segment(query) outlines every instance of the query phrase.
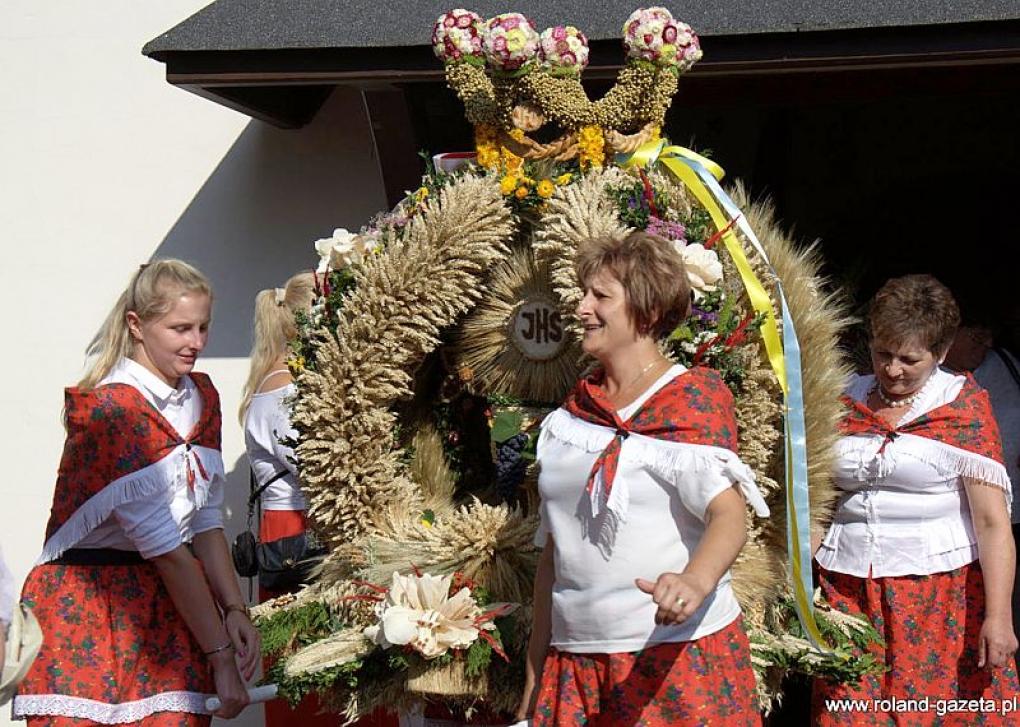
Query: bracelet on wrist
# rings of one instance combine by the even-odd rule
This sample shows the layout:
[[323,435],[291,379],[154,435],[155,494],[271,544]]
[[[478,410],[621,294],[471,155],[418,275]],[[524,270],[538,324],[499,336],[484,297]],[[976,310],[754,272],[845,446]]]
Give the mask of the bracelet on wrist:
[[209,657],[221,652],[234,648],[232,642],[228,639],[225,643],[220,646],[208,651],[203,652],[205,657]]
[[224,619],[230,613],[236,611],[245,615],[245,617],[251,620],[250,610],[247,605],[235,603],[236,604],[229,604],[222,607]]

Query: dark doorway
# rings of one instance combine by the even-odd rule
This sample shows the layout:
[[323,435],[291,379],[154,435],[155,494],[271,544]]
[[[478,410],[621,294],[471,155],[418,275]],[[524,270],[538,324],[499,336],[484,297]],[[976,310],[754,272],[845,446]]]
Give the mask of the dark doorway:
[[[930,272],[957,291],[965,306],[992,309],[1014,349],[1020,338],[1020,306],[1010,289],[1014,274],[1013,247],[1017,243],[1012,202],[1020,192],[1020,103],[1020,74],[1009,64],[950,67],[760,74],[725,77],[684,76],[667,120],[666,133],[673,142],[705,151],[726,168],[728,180],[743,179],[754,195],[770,197],[781,219],[805,242],[819,240],[832,282],[845,287],[857,304],[864,303],[886,278],[909,272]],[[471,149],[471,131],[457,97],[441,83],[418,83],[402,86],[418,147],[433,152]],[[610,84],[596,81],[589,86],[589,96],[598,97]]]

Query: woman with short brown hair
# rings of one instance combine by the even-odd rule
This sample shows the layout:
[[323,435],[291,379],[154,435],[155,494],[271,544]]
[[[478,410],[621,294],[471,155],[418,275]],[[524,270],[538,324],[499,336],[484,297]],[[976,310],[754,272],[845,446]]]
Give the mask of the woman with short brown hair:
[[595,372],[578,383],[562,407],[544,419],[538,445],[541,521],[535,542],[543,548],[537,572],[525,691],[517,717],[533,716],[536,727],[588,724],[623,725],[756,725],[760,723],[748,642],[730,583],[729,568],[746,540],[745,501],[750,501],[760,516],[769,514],[750,470],[736,455],[736,426],[731,392],[715,370],[675,365],[661,354],[657,341],[685,318],[690,306],[690,288],[683,262],[670,242],[638,231],[622,239],[596,239],[582,246],[576,268],[584,295],[576,311],[583,330],[582,349],[601,364]]
[[[958,376],[939,369],[961,318],[949,289],[929,275],[912,275],[889,280],[872,300],[868,316],[873,374],[852,379],[843,397],[849,411],[839,425],[844,435],[838,446],[835,482],[842,492],[831,527],[817,552],[822,592],[829,603],[842,611],[866,616],[883,635],[884,644],[873,644],[870,652],[885,667],[884,674],[866,676],[857,684],[838,685],[819,678],[814,685],[814,723],[820,725],[867,724],[956,724],[933,711],[838,712],[827,709],[833,699],[889,700],[911,698],[918,700],[989,699],[999,705],[1019,691],[1012,657],[1018,645],[1012,626],[1010,597],[1015,557],[1009,519],[1010,484],[1003,465],[998,432],[987,397],[970,376]],[[996,713],[983,714],[987,724],[1015,723]],[[958,724],[973,724],[971,714]]]

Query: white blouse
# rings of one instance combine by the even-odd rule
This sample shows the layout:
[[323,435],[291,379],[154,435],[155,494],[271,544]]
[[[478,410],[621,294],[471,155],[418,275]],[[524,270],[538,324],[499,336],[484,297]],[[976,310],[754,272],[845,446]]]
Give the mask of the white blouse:
[[[117,503],[103,522],[79,539],[73,538],[74,524],[85,514],[79,511],[48,541],[39,562],[46,562],[70,547],[136,550],[146,559],[167,553],[184,543],[190,542],[196,534],[223,527],[222,513],[224,473],[221,453],[207,448],[194,447],[194,455],[183,445],[162,460],[122,479],[128,480],[152,476],[161,478],[165,484],[164,495],[139,498]],[[137,362],[124,358],[98,385],[117,383],[133,386],[164,416],[182,438],[189,436],[202,414],[201,395],[189,376],[181,377],[178,388],[174,389]],[[200,475],[194,489],[188,486],[188,457],[198,456],[211,481],[204,483]],[[91,507],[89,502],[81,510]]]
[[[864,434],[843,437],[838,444],[834,480],[841,493],[830,529],[816,555],[817,562],[828,570],[865,578],[931,574],[954,570],[978,559],[978,547],[961,473],[962,469],[993,485],[1002,488],[1008,504],[1010,497],[1008,479],[1002,466],[994,461],[921,436],[902,433],[889,442],[881,434]],[[966,378],[938,369],[900,422],[901,426],[957,398]],[[874,375],[853,378],[846,392],[854,401],[865,402],[874,385]]]
[[[635,577],[654,581],[664,572],[682,572],[705,531],[705,512],[713,498],[736,482],[761,515],[769,514],[750,470],[730,451],[716,447],[668,442],[633,433],[623,441],[611,496],[626,500],[610,546],[599,540],[600,520],[610,514],[610,508],[594,516],[585,484],[596,458],[615,435],[614,430],[582,421],[561,408],[544,420],[538,446],[541,525],[534,541],[544,547],[551,533],[554,545],[555,579],[552,592],[552,646],[572,653],[617,653],[639,651],[650,644],[693,640],[723,629],[740,615],[727,572],[696,613],[680,625],[656,625],[653,618],[657,608],[649,595],[636,588]],[[675,365],[632,404],[619,411],[621,419],[630,419],[651,395],[687,370]]]
[[245,416],[245,442],[250,464],[255,474],[256,483],[260,486],[282,470],[287,473],[268,486],[262,493],[261,499],[263,510],[306,510],[306,502],[298,483],[296,462],[293,449],[288,445],[282,443],[281,439],[295,439],[298,433],[291,425],[289,417],[289,401],[297,391],[293,383],[283,387],[254,395]]

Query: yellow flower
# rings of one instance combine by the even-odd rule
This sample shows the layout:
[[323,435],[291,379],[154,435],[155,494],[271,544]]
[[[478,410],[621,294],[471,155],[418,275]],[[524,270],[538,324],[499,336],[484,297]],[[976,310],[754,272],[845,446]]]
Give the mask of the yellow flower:
[[290,358],[287,362],[288,367],[293,374],[298,374],[304,370],[305,366],[305,358],[301,355],[297,355]]
[[529,192],[528,188],[524,186],[519,186],[516,190],[515,194],[518,199],[523,199],[528,196]]
[[518,128],[513,128],[509,133],[509,135],[518,142],[523,141],[525,134],[523,130]]
[[524,159],[514,154],[505,148],[503,148],[502,153],[505,165],[508,171],[513,172],[518,172],[522,170],[524,163]]
[[524,48],[526,41],[525,33],[519,28],[514,28],[506,33],[506,49],[512,53],[518,52]]
[[579,161],[583,170],[593,166],[601,167],[605,159],[604,146],[604,139],[601,128],[595,125],[590,125],[581,128],[578,135],[578,145],[580,149]]
[[492,169],[499,165],[500,159],[499,153],[494,146],[482,146],[477,149],[477,161],[480,166],[487,169]]
[[545,199],[547,199],[552,196],[555,191],[555,186],[551,180],[547,179],[543,179],[537,186],[536,190],[539,196]]
[[500,190],[502,195],[506,196],[512,194],[516,188],[518,180],[516,176],[512,175],[507,175],[502,178],[500,182]]
[[557,185],[565,185],[570,183],[572,179],[572,173],[565,173],[557,177],[555,181]]
[[415,198],[418,203],[422,202],[429,196],[429,192],[427,187],[421,186],[415,193]]

